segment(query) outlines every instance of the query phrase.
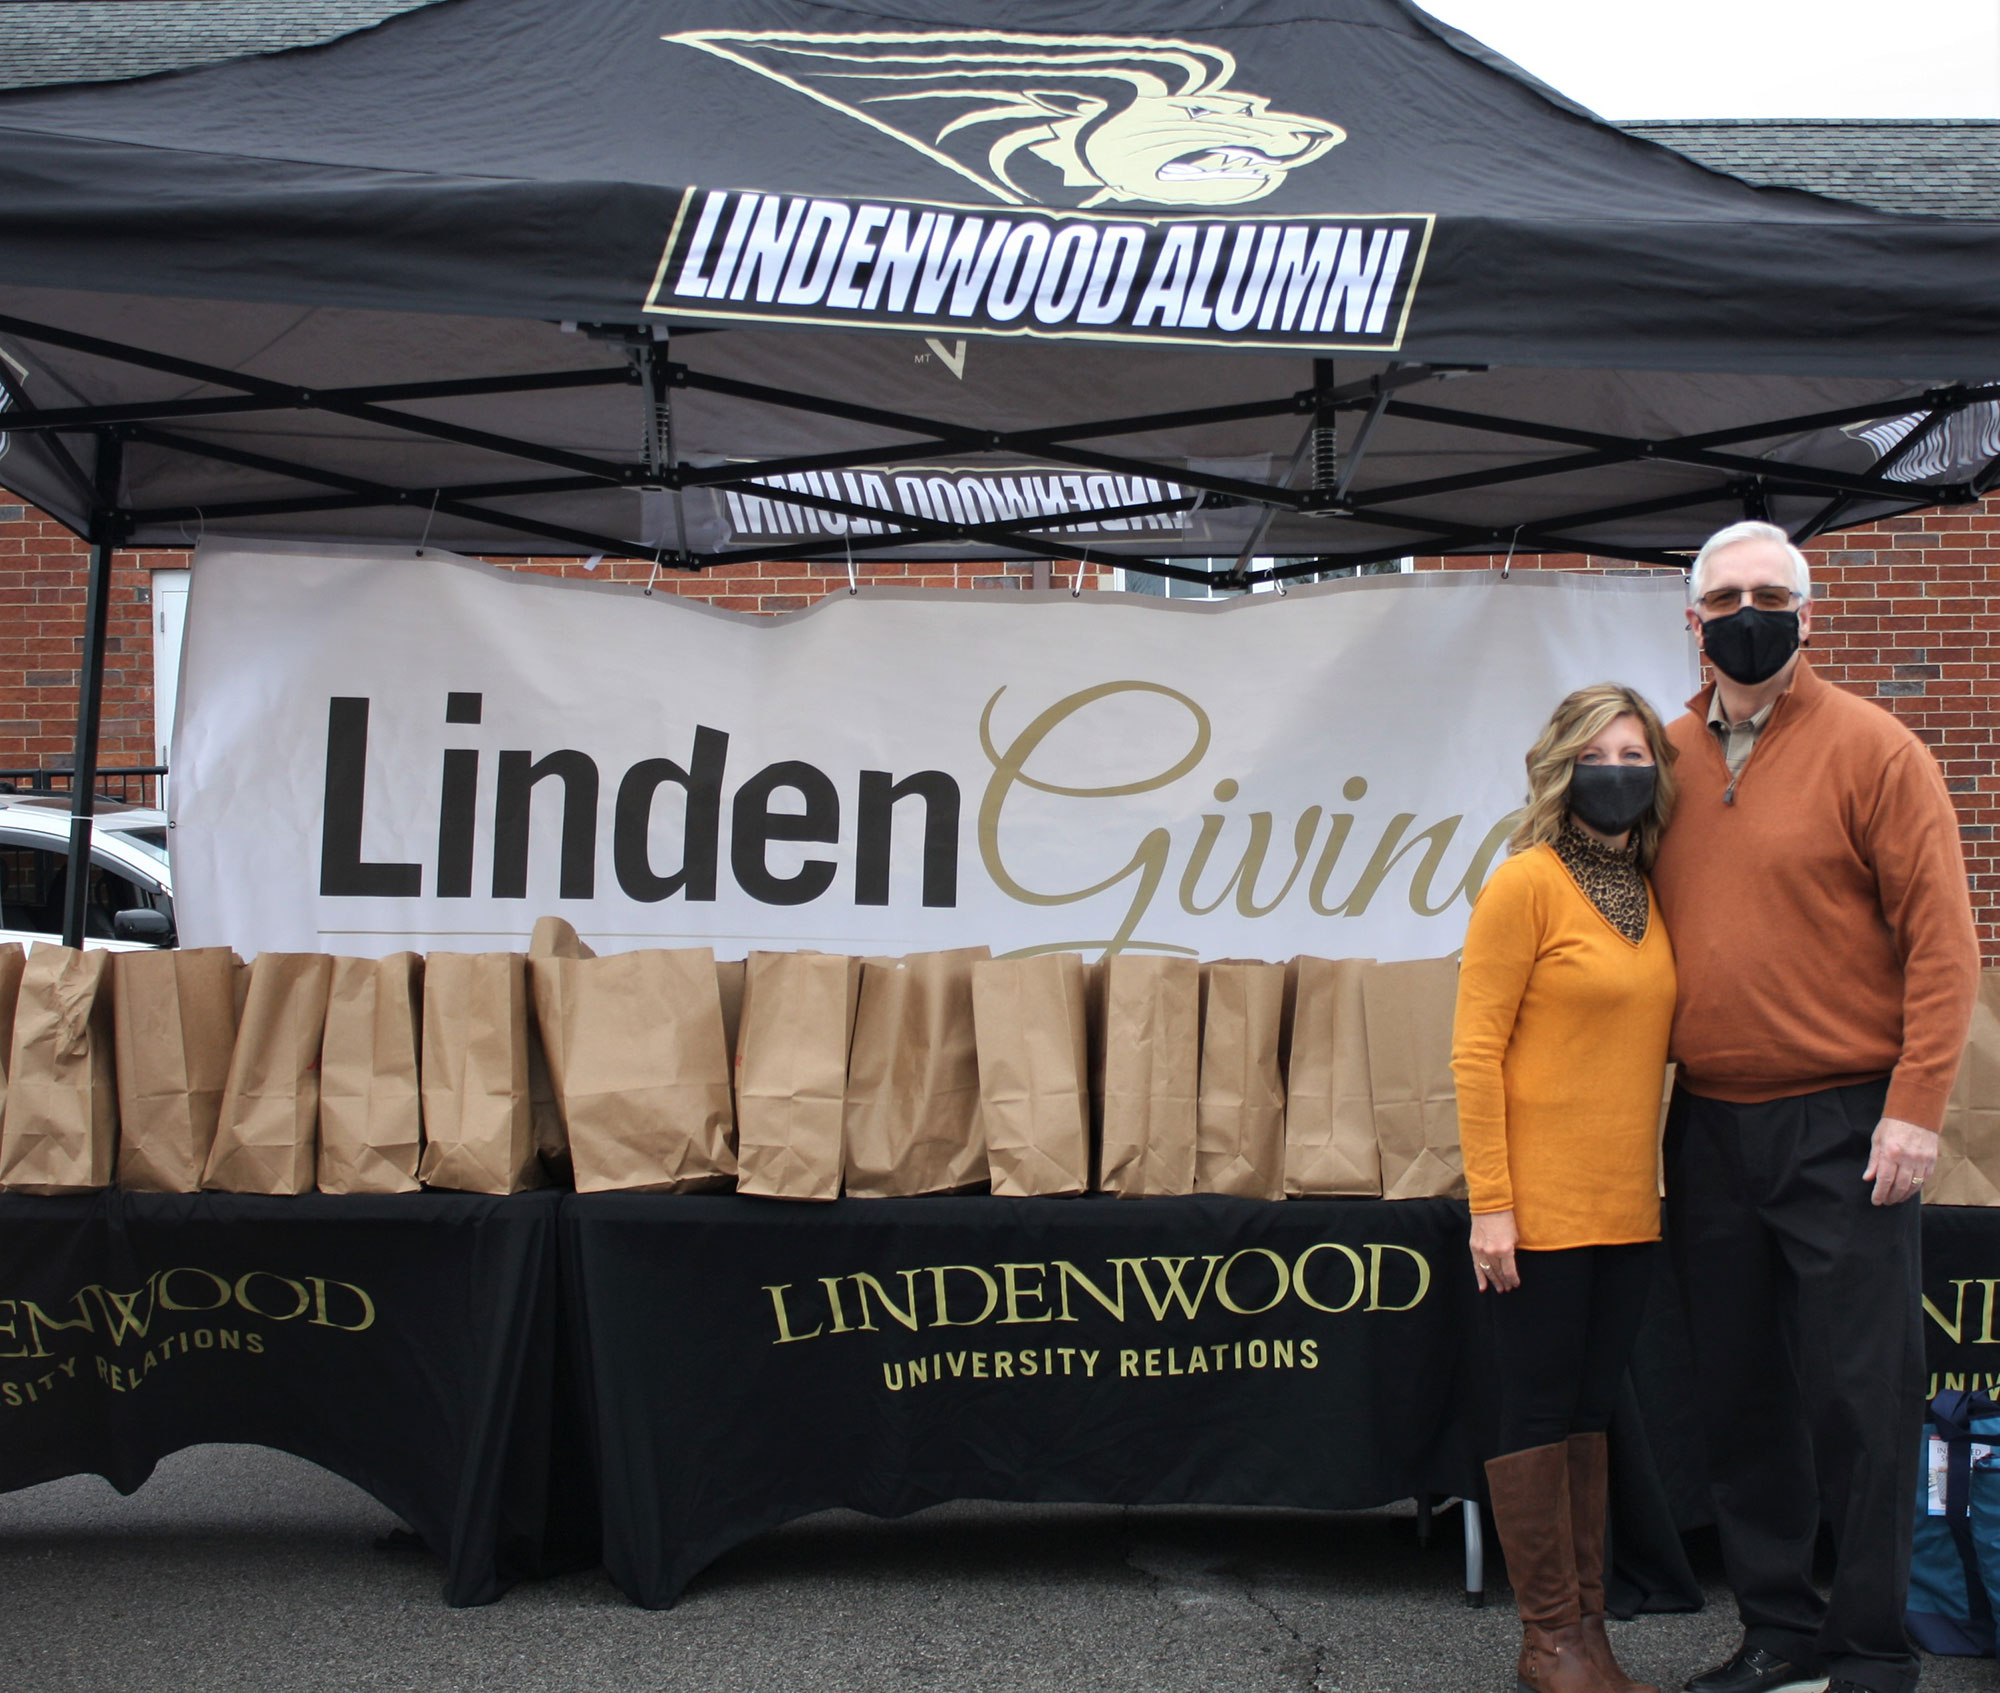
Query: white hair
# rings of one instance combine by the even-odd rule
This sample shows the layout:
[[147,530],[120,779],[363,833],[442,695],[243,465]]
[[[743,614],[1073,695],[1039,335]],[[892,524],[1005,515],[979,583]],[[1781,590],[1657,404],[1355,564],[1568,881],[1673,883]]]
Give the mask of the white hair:
[[1727,526],[1709,537],[1696,555],[1691,568],[1689,584],[1690,598],[1698,600],[1703,592],[1706,567],[1712,556],[1725,549],[1743,542],[1760,541],[1776,543],[1791,560],[1795,589],[1803,599],[1810,599],[1812,591],[1808,560],[1783,529],[1769,522],[1747,520]]

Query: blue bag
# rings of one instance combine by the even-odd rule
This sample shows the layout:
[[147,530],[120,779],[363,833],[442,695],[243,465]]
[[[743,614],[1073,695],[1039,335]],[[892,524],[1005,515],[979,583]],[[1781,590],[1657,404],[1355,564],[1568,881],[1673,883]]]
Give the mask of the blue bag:
[[1906,1627],[1914,1643],[1932,1654],[1993,1657],[1996,1651],[1995,1611],[2000,1599],[2000,1406],[1983,1392],[1954,1390],[1936,1396],[1925,1432],[1925,1460],[1920,1476]]

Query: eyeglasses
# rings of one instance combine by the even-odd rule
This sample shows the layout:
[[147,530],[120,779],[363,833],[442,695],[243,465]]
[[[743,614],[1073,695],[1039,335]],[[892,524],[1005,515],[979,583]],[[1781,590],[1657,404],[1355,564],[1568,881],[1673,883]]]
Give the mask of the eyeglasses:
[[1767,611],[1783,611],[1802,600],[1802,596],[1793,590],[1777,585],[1764,585],[1747,589],[1728,588],[1712,590],[1701,595],[1697,603],[1703,611],[1715,616],[1727,615],[1736,612],[1746,598],[1757,609]]

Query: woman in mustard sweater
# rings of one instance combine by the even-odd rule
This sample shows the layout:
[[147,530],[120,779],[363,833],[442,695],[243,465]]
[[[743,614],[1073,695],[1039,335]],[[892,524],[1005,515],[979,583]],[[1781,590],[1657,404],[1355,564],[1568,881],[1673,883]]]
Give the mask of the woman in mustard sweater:
[[1619,1668],[1605,1633],[1603,1579],[1607,1491],[1606,1428],[1640,1322],[1660,1236],[1656,1141],[1676,982],[1673,954],[1646,877],[1673,803],[1672,753],[1657,713],[1632,689],[1602,683],[1566,697],[1527,755],[1529,799],[1507,858],[1479,893],[1462,954],[1452,1059],[1470,1204],[1472,1266],[1481,1292],[1491,1292],[1500,1372],[1500,1455],[1486,1466],[1492,1504],[1524,1626],[1518,1676],[1524,1693],[1649,1693]]

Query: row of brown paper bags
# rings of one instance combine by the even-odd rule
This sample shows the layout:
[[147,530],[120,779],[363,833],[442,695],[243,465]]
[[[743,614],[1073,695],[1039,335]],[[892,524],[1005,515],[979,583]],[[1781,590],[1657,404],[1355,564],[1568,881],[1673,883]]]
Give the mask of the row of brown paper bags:
[[1456,967],[1449,960],[1393,965],[1301,958],[1287,965],[1126,955],[1092,966],[1073,953],[993,961],[983,948],[883,960],[796,951],[719,964],[704,947],[593,957],[565,922],[543,919],[528,954],[398,954],[378,961],[267,953],[247,968],[226,949],[115,954],[0,948],[0,1051],[9,1055],[0,1120],[0,1187],[43,1193],[120,1185],[157,1191],[396,1192],[426,1186],[508,1193],[571,1173],[580,1191],[715,1189],[801,1199],[950,1192],[986,1185],[1002,1196],[1068,1193],[1427,1196],[1462,1192],[1448,1052]]

